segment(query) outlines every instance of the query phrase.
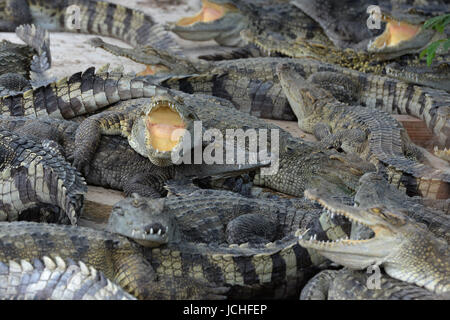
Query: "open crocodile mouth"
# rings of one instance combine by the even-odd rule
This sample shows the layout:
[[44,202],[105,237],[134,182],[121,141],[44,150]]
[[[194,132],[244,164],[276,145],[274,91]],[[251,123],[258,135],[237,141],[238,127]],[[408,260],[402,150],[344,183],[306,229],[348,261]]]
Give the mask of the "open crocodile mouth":
[[160,223],[156,222],[145,226],[143,229],[133,229],[131,233],[131,238],[135,241],[143,246],[148,247],[156,247],[162,244],[167,243],[169,227],[164,226]]
[[148,143],[150,147],[158,152],[170,152],[179,144],[187,126],[181,114],[176,109],[174,103],[165,100],[161,101],[154,101],[150,111],[147,115],[145,121],[146,126],[149,136]]
[[325,240],[318,239],[317,235],[309,230],[298,235],[300,245],[311,248],[317,249],[345,247],[351,245],[366,243],[368,243],[376,239],[378,229],[376,227],[367,225],[361,220],[342,209],[333,208],[323,200],[319,198],[312,192],[307,189],[304,193],[305,197],[310,200],[319,204],[330,220],[337,225],[343,225],[349,222],[352,224],[352,230],[356,230],[355,234],[351,233],[351,234],[342,233],[344,236],[340,238],[330,240],[329,238]]
[[404,21],[398,21],[391,17],[386,15],[382,15],[381,20],[387,23],[386,24],[385,31],[374,40],[369,46],[370,48],[375,49],[381,49],[398,46],[402,42],[409,41],[417,36],[421,29],[421,26],[417,25],[414,25]]
[[202,0],[202,8],[199,13],[195,15],[190,17],[186,17],[179,20],[176,23],[177,26],[188,26],[192,25],[196,23],[209,23],[217,20],[225,16],[229,12],[236,12],[238,11],[237,7],[229,3],[221,4],[214,3],[207,0]]

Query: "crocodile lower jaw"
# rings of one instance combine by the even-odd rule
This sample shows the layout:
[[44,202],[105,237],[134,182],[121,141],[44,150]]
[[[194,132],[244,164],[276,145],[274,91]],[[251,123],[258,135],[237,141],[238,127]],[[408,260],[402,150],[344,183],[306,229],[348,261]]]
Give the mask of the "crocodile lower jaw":
[[175,25],[182,27],[190,26],[197,23],[209,23],[217,20],[225,16],[229,12],[234,12],[238,11],[234,5],[230,4],[224,4],[222,5],[211,2],[207,0],[202,0],[202,8],[199,13],[193,16],[183,18],[177,21]]
[[183,134],[186,127],[181,115],[174,109],[174,105],[166,101],[156,102],[155,105],[146,117],[146,126],[150,139],[148,140],[149,146],[159,152],[166,152],[170,151],[177,146]]

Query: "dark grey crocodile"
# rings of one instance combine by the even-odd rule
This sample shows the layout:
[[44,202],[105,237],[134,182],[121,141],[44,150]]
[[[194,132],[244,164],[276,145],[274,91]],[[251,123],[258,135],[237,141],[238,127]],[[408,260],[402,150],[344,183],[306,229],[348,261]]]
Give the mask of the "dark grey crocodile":
[[[359,236],[355,239],[335,239],[331,241],[317,241],[316,236],[306,233],[300,234],[299,243],[304,247],[318,250],[322,255],[339,264],[352,269],[364,269],[370,266],[382,266],[389,276],[396,279],[417,285],[437,294],[448,294],[450,287],[450,264],[448,242],[421,223],[398,210],[371,204],[366,206],[352,207],[345,205],[329,198],[327,194],[316,189],[305,191],[305,197],[319,203],[329,212],[330,216],[343,216],[354,224],[359,224],[371,230],[369,237]],[[449,233],[446,225],[441,225],[445,230],[445,234]],[[359,235],[364,235],[360,231]]]

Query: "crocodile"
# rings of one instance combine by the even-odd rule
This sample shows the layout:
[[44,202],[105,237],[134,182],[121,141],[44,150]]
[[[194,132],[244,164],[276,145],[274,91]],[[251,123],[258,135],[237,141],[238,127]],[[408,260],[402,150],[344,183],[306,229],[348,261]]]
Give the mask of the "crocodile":
[[[429,43],[435,34],[433,30],[422,29],[421,25],[426,19],[449,11],[450,7],[446,1],[414,1],[410,2],[385,0],[367,1],[344,0],[338,3],[328,0],[322,0],[311,2],[304,0],[292,0],[292,4],[300,9],[320,24],[326,34],[337,48],[351,48],[355,49],[366,48],[368,52],[379,52],[403,54],[420,50]],[[382,30],[382,22],[384,26],[384,31],[373,38],[373,30]],[[372,14],[373,21],[368,20],[368,14]],[[376,19],[379,19],[378,26]],[[369,27],[371,24],[372,31]]]
[[[107,230],[130,238],[145,247],[152,258],[156,257],[163,262],[156,272],[175,274],[189,270],[196,271],[198,277],[215,283],[219,286],[232,286],[228,298],[252,298],[256,297],[271,298],[283,298],[298,294],[301,282],[315,270],[328,263],[323,259],[316,260],[315,252],[299,251],[299,246],[294,244],[291,237],[296,227],[306,227],[322,213],[303,201],[293,199],[279,202],[275,199],[270,200],[249,199],[232,192],[212,190],[194,190],[194,192],[162,199],[148,199],[135,196],[119,201],[113,208],[109,217]],[[170,256],[177,247],[181,254],[174,259]],[[218,207],[210,206],[220,203],[221,210],[216,216]],[[195,257],[193,266],[189,265],[191,257]],[[277,220],[282,224],[276,227],[273,220]],[[276,228],[280,230],[269,230]]]
[[45,255],[43,258],[30,260],[22,259],[18,261],[11,260],[7,263],[0,262],[0,299],[5,300],[137,300],[116,284],[107,279],[103,273],[98,271],[92,267],[88,268],[82,261],[76,262],[67,258],[65,262],[61,257],[57,256],[53,259]]
[[[439,295],[435,294],[424,288],[398,280],[392,278],[384,274],[381,275],[378,283],[379,287],[375,287],[374,276],[368,273],[344,269],[340,270],[326,270],[322,271],[313,277],[303,288],[300,296],[300,300],[448,300],[450,297],[443,294]],[[370,282],[373,288],[367,287]]]
[[[355,180],[367,170],[359,160],[354,161],[341,155],[334,157],[335,153],[327,151],[315,152],[317,146],[293,138],[285,131],[249,115],[235,111],[231,103],[221,99],[203,96],[207,103],[199,103],[198,99],[185,94],[183,100],[193,99],[191,104],[206,128],[244,129],[248,128],[273,129],[280,130],[279,149],[281,153],[286,150],[283,146],[284,142],[294,140],[293,145],[282,160],[282,171],[268,179],[264,178],[263,184],[270,188],[281,189],[290,194],[302,196],[305,184],[327,181],[344,188],[345,192],[349,191],[348,186],[355,185]],[[6,97],[1,100],[3,113],[13,115],[32,115],[49,114],[53,117],[60,117],[73,118],[74,116],[86,114],[86,110],[94,111],[120,100],[144,96],[153,97],[158,87],[141,78],[131,78],[113,72],[109,73],[94,74],[94,69],[91,69],[82,74],[78,72],[69,79],[62,79],[58,83],[27,92],[22,95]],[[313,159],[314,168],[308,166],[300,168],[295,164],[303,158]],[[285,184],[283,179],[296,180],[296,182]],[[107,90],[101,89],[103,83],[107,83]],[[291,175],[292,171],[296,172],[296,175]],[[96,87],[92,82],[99,83]],[[80,147],[87,147],[85,143]],[[310,175],[313,171],[316,176]],[[88,89],[93,87],[97,90]],[[149,106],[148,101],[145,108]],[[338,168],[341,170],[332,170]]]
[[433,151],[435,153],[433,154],[440,158],[444,160],[445,160],[450,163],[450,149],[446,148],[445,148],[442,150],[440,150],[436,145]]
[[[58,256],[64,260],[82,261],[88,268],[93,267],[130,294],[139,299],[224,299],[229,288],[216,286],[212,283],[194,278],[194,272],[181,275],[158,273],[154,265],[158,264],[156,255],[148,261],[142,247],[122,236],[105,231],[91,229],[87,227],[19,221],[21,222],[0,222],[1,245],[0,262],[7,263],[11,260],[29,260],[40,259],[46,255],[54,260]],[[195,259],[191,259],[190,263],[195,264]],[[176,259],[176,253],[171,258]],[[178,259],[181,251],[178,251]],[[165,261],[159,260],[159,264]]]
[[447,294],[450,290],[450,261],[447,241],[436,235],[424,225],[398,210],[391,210],[383,206],[372,205],[355,207],[348,206],[331,199],[328,194],[317,189],[305,190],[305,197],[320,204],[333,216],[343,216],[355,224],[359,224],[371,230],[370,238],[360,237],[356,239],[335,239],[331,241],[317,241],[315,235],[308,235],[308,232],[298,232],[300,245],[306,248],[318,250],[321,254],[334,262],[351,269],[364,269],[370,266],[382,266],[387,274],[393,278],[422,287],[436,294]]
[[416,65],[404,65],[396,62],[388,64],[385,68],[386,74],[388,75],[406,82],[430,87],[447,91],[448,93],[450,90],[450,65],[448,59],[447,61],[433,62],[432,66]]
[[[135,193],[149,197],[163,197],[167,192],[164,188],[164,182],[170,179],[181,179],[182,177],[203,178],[211,176],[231,176],[257,169],[261,164],[236,165],[230,164],[217,165],[191,164],[184,164],[161,167],[152,164],[149,159],[138,154],[130,147],[126,139],[116,136],[104,136],[99,143],[97,151],[91,161],[89,174],[85,176],[85,181],[91,185],[96,185],[124,191],[127,196]],[[79,123],[49,118],[12,117],[0,116],[0,127],[18,134],[29,139],[34,139],[36,143],[42,141],[48,141],[53,144],[53,149],[68,160],[72,159],[75,151],[75,137]]]
[[202,8],[200,12],[194,16],[182,18],[175,22],[167,23],[165,27],[179,36],[184,39],[195,41],[201,41],[214,40],[219,44],[224,46],[239,47],[245,46],[245,41],[240,35],[242,30],[248,29],[249,24],[255,21],[257,23],[286,30],[299,37],[309,39],[315,39],[316,37],[325,42],[328,40],[318,24],[294,6],[285,1],[272,1],[258,0],[248,1],[226,0],[202,0]]
[[396,183],[405,183],[408,192],[416,192],[420,195],[435,198],[447,198],[450,191],[450,168],[447,164],[440,170],[420,163],[410,156],[417,154],[416,147],[412,143],[403,127],[397,121],[384,111],[341,103],[327,90],[321,88],[318,84],[334,88],[336,96],[342,89],[346,95],[354,85],[350,78],[333,72],[319,72],[313,75],[310,79],[306,80],[292,67],[287,64],[281,64],[277,70],[281,84],[293,110],[297,114],[299,127],[303,130],[314,134],[326,146],[341,149],[345,152],[359,154],[362,158],[375,163],[379,162],[387,166],[390,177]]
[[182,56],[183,53],[170,33],[164,30],[162,25],[156,23],[152,17],[138,10],[129,8],[121,5],[102,1],[86,0],[3,0],[0,3],[0,31],[13,31],[19,24],[33,24],[55,32],[73,32],[113,37],[123,41],[134,47],[150,45],[163,50],[168,50]]
[[37,220],[46,220],[50,222],[70,223],[75,224],[82,211],[84,195],[87,191],[86,183],[79,173],[61,156],[53,150],[50,141],[36,142],[0,126],[0,183],[1,187],[0,216],[1,221],[13,221],[22,219],[31,214],[30,210],[41,207],[53,208],[54,215],[47,217],[38,215]]

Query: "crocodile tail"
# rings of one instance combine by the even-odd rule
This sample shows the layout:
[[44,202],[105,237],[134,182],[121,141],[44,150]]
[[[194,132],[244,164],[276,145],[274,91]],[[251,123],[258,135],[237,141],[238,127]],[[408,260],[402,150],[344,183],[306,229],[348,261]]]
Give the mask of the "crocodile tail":
[[29,4],[35,23],[44,25],[54,31],[60,31],[84,33],[113,37],[124,41],[133,46],[137,46],[150,45],[154,47],[167,49],[172,48],[176,51],[180,51],[174,39],[169,32],[163,32],[162,27],[155,29],[157,25],[151,16],[146,14],[141,11],[116,4],[103,1],[83,0],[65,0],[52,3],[49,7],[49,1],[40,0],[36,0]]
[[43,57],[47,60],[48,68],[50,67],[51,63],[50,40],[49,34],[47,30],[41,27],[33,25],[20,25],[15,31],[17,36],[28,45],[35,49],[39,56]]
[[[200,257],[196,260],[184,259],[181,263],[193,264],[182,266],[182,270],[189,270],[191,276],[202,277],[206,280],[215,283],[223,283],[228,286],[239,287],[239,292],[234,292],[239,296],[232,298],[243,298],[241,294],[247,296],[257,296],[262,293],[264,297],[271,296],[275,298],[283,298],[297,294],[306,273],[315,267],[307,250],[298,244],[298,238],[293,235],[289,235],[280,240],[259,245],[246,243],[239,245],[235,244],[231,246],[200,243],[193,244],[183,243],[181,250],[178,245],[172,250],[152,250],[152,258],[162,261],[173,260],[172,266],[179,262],[179,257],[176,251],[182,250],[184,256]],[[167,270],[171,267],[162,267],[156,271],[167,274],[173,271],[175,275],[177,270]]]
[[[0,285],[0,299],[29,300],[29,299],[46,300],[69,300],[73,299],[82,300],[136,300],[119,286],[111,281],[101,272],[91,266],[87,267],[82,261],[76,262],[70,259],[63,259],[59,256],[53,257],[44,256],[44,257],[37,259],[10,260],[7,264],[6,262],[0,262],[0,270],[2,270],[2,275],[7,279],[14,279],[14,281],[3,281]],[[38,283],[46,289],[36,290],[36,283]]]
[[167,90],[158,87],[141,78],[137,78],[133,75],[128,75],[118,71],[113,71],[109,72],[105,70],[96,73],[94,66],[85,71],[76,73],[69,78],[65,77],[57,81],[44,86],[14,95],[0,97],[0,115],[42,117],[49,116],[53,118],[66,119],[71,119],[77,116],[93,113],[105,107],[122,100],[127,100],[136,98],[153,97],[157,90]]
[[76,224],[83,207],[84,195],[87,191],[87,186],[82,176],[61,156],[39,143],[34,142],[9,131],[1,130],[0,135],[0,155],[2,159],[0,181],[1,188],[0,207],[0,220],[17,220],[20,213],[30,208],[38,207],[42,205],[49,205],[58,207],[63,214],[58,217],[57,222]]

